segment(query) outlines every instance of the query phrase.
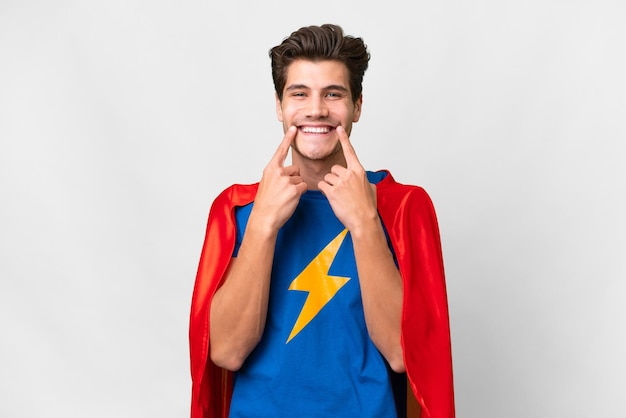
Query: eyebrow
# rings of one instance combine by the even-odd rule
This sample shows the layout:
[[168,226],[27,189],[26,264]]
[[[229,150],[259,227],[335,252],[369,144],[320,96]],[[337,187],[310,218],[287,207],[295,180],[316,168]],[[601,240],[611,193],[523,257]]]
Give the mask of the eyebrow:
[[[335,90],[343,92],[348,93],[348,89],[346,87],[339,85],[330,85],[325,87],[321,90],[329,91],[327,90]],[[285,92],[286,91],[305,89],[310,89],[310,87],[304,84],[293,84],[285,88]]]
[[302,89],[308,89],[309,87],[303,84],[293,84],[285,88],[285,91],[295,90]]

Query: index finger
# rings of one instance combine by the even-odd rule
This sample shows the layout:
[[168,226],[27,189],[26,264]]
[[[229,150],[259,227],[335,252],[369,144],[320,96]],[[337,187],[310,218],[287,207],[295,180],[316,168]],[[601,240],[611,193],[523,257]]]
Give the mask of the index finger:
[[348,134],[342,126],[338,126],[336,129],[343,151],[345,159],[347,164],[347,168],[353,168],[351,167],[361,166],[360,162],[353,147],[350,142]]
[[297,128],[293,125],[288,128],[279,146],[271,159],[270,163],[275,163],[282,167],[283,166],[288,154],[288,152],[297,132]]

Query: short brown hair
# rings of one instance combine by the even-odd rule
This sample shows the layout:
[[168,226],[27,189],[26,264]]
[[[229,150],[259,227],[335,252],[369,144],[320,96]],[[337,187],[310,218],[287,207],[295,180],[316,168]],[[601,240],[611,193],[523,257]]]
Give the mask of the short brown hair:
[[353,102],[357,101],[362,92],[362,83],[364,74],[368,66],[370,55],[362,39],[344,34],[343,30],[340,26],[329,24],[324,25],[303,27],[294,32],[280,44],[270,49],[269,54],[271,59],[272,73],[275,89],[278,98],[282,101],[286,80],[288,66],[297,59],[304,59],[314,61],[331,60],[343,63],[348,68],[350,88]]

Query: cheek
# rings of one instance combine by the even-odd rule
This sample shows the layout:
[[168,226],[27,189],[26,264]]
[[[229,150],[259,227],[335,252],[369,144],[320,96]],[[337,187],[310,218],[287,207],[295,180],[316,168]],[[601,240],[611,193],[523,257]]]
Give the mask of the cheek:
[[356,117],[357,120],[358,118],[358,113],[355,108],[349,107],[340,107],[342,108],[337,108],[335,113],[334,111],[334,113],[337,117],[343,121],[350,122],[354,122]]
[[297,115],[297,111],[295,109],[291,108],[283,108],[282,113],[282,120],[285,122],[290,123],[295,119]]
[[289,125],[293,119],[294,120],[295,114],[296,116],[298,110],[296,106],[285,99],[284,98],[282,103],[278,104],[276,109],[278,120]]

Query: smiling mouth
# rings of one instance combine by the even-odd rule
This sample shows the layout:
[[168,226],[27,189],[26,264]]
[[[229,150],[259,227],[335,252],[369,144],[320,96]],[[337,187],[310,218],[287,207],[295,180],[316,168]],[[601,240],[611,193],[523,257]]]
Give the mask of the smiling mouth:
[[326,134],[330,132],[333,128],[329,126],[303,126],[299,128],[299,130],[304,133],[321,134]]

